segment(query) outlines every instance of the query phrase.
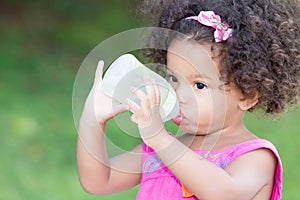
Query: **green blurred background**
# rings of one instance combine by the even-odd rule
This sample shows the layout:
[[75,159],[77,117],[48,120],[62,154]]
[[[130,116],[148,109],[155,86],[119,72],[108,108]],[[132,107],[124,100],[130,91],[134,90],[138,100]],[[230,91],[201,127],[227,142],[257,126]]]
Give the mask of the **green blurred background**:
[[[129,11],[135,4],[129,0],[73,0],[29,0],[25,1],[17,0],[1,0],[0,5],[0,129],[0,200],[49,199],[53,200],[76,199],[99,199],[103,200],[114,199],[134,200],[138,188],[107,196],[96,196],[85,193],[79,184],[76,165],[76,148],[77,134],[72,114],[72,91],[77,71],[84,59],[92,49],[102,41],[115,34],[133,28],[149,25]],[[300,199],[299,186],[300,174],[298,168],[300,164],[300,122],[300,109],[286,114],[279,119],[267,119],[263,117],[256,117],[251,114],[247,115],[246,119],[249,129],[270,140],[278,147],[284,166],[284,184],[283,199],[295,200]]]

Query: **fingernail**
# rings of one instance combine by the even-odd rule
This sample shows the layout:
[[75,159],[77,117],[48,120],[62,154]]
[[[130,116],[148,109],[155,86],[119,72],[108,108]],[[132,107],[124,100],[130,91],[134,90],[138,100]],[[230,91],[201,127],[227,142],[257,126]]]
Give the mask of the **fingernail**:
[[101,60],[99,62],[98,60],[98,65],[103,65],[105,63],[103,62],[105,61]]

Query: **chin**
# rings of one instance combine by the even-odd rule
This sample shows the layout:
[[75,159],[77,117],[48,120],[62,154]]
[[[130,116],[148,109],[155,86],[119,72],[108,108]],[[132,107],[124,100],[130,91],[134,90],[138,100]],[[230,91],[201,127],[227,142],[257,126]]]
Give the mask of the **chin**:
[[181,123],[183,124],[180,124],[179,129],[185,133],[187,133],[191,134],[196,135],[198,131],[197,132],[198,127],[192,126],[190,126],[186,124]]
[[200,128],[202,127],[188,125],[186,124],[180,124],[179,129],[185,133],[187,133],[197,136],[204,136],[209,134],[208,128],[206,127]]

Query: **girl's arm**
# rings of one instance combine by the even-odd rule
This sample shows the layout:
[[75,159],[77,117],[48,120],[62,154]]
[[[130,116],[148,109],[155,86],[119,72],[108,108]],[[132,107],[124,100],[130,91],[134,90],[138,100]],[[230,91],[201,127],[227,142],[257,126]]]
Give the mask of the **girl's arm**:
[[86,191],[95,194],[104,194],[111,193],[126,189],[138,184],[141,176],[141,160],[142,146],[138,146],[130,152],[108,159],[105,147],[105,127],[107,121],[116,115],[127,110],[127,106],[121,105],[113,105],[112,99],[104,94],[102,90],[102,72],[104,63],[100,61],[97,68],[94,84],[86,100],[79,124],[79,135],[77,149],[77,159],[79,179],[81,184]]
[[[106,153],[105,146],[104,132],[99,131],[94,132],[93,143],[91,147],[91,141],[88,141],[86,142],[84,138],[78,138],[77,150],[77,155],[78,173],[81,185],[88,192],[94,194],[107,194],[116,192],[124,190],[132,187],[139,184],[141,176],[139,172],[141,171],[141,157],[142,149],[141,145],[138,146],[131,151],[127,153],[119,155],[108,160]],[[92,134],[92,126],[80,125],[80,134]],[[97,148],[93,147],[93,145],[97,145]],[[88,146],[85,144],[89,142]]]
[[268,150],[263,149],[254,151],[246,154],[236,159],[224,170],[204,159],[201,159],[200,156],[191,150],[175,138],[162,131],[160,133],[148,140],[148,144],[154,149],[160,158],[180,181],[194,194],[201,200],[216,200],[220,199],[227,200],[231,200],[252,199],[262,187],[268,184],[272,185],[276,164],[276,160],[272,153]]

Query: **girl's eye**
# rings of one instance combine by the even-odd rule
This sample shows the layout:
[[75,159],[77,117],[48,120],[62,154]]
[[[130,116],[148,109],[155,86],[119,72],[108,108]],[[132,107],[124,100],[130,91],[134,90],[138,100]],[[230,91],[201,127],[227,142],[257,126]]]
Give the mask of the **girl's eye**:
[[167,78],[169,82],[177,82],[178,81],[174,75],[168,75]]
[[194,84],[194,86],[196,89],[200,89],[201,90],[207,87],[204,83],[198,82]]

